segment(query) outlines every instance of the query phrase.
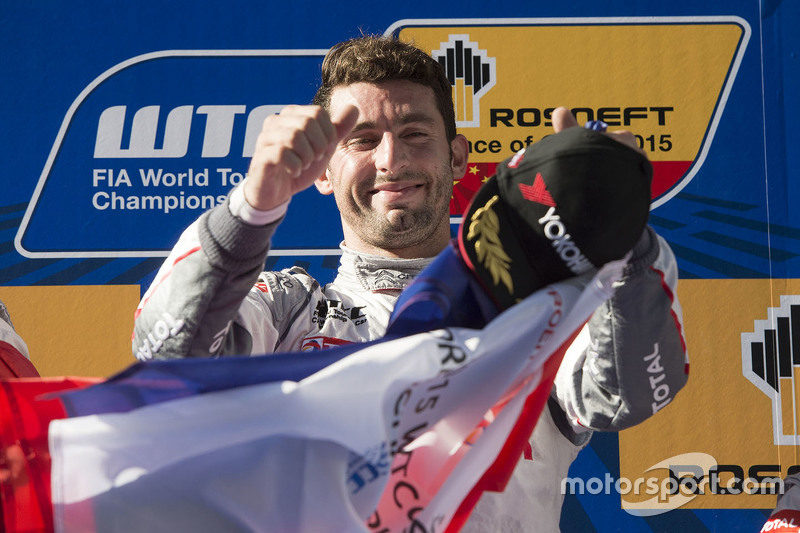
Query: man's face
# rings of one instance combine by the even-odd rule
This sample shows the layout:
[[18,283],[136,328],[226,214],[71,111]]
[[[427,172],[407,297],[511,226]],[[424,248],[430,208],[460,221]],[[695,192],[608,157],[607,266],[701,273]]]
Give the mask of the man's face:
[[464,171],[466,161],[466,143],[461,136],[452,146],[446,139],[444,123],[436,105],[432,89],[417,83],[395,80],[377,84],[359,83],[335,89],[331,95],[330,113],[335,121],[346,106],[353,105],[360,111],[356,126],[339,144],[330,161],[326,175],[328,191],[333,193],[342,216],[346,244],[361,251],[405,257],[435,255],[445,246],[449,237],[449,205],[455,173]]

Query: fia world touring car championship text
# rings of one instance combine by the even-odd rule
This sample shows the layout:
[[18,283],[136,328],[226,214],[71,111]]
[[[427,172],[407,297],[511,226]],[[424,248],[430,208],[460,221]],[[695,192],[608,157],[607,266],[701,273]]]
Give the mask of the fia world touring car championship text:
[[[141,168],[130,172],[126,169],[110,169],[94,168],[92,175],[92,186],[95,191],[91,198],[93,208],[99,211],[114,210],[146,210],[167,213],[177,210],[200,210],[204,211],[224,202],[228,190],[242,181],[245,176],[239,172],[234,172],[232,168],[201,169],[197,170],[190,168],[181,172],[174,172],[159,168]],[[219,185],[226,194],[213,194],[219,190]],[[140,188],[154,192],[146,194],[141,193]],[[201,192],[192,194],[195,188],[202,188]]]

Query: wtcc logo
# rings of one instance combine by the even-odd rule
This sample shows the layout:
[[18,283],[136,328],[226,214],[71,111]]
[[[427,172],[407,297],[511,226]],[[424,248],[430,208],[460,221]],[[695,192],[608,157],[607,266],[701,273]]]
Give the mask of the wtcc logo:
[[[161,106],[146,106],[136,111],[130,124],[130,130],[126,131],[127,105],[108,107],[100,114],[94,150],[94,158],[182,158],[187,155],[193,119],[197,116],[204,116],[203,137],[200,153],[200,158],[224,158],[230,154],[235,123],[246,116],[245,134],[239,153],[243,157],[250,158],[253,154],[256,140],[264,120],[268,115],[279,113],[284,105],[262,105],[249,110],[243,105],[201,105],[196,108],[190,105],[179,106],[169,111],[166,117],[160,148],[156,146]],[[128,147],[123,147],[123,140],[127,136]]]
[[[18,231],[14,244],[21,255],[33,258],[142,257],[166,256],[176,235],[204,211],[223,202],[231,188],[243,180],[264,119],[291,103],[310,103],[326,50],[182,50],[156,52],[128,59],[102,73],[79,94],[66,113]],[[290,248],[276,240],[274,248],[278,255],[311,255],[338,254],[339,234],[327,235],[322,227],[320,233],[295,235]],[[336,216],[332,201],[330,207],[311,206],[306,210],[322,217]],[[333,243],[323,249],[320,243]]]
[[[652,475],[632,480],[624,477],[615,480],[608,472],[604,478],[593,477],[588,479],[568,477],[561,481],[561,493],[579,495],[617,494],[621,496],[623,509],[630,514],[638,516],[654,516],[682,507],[700,495],[711,494],[728,496],[766,494],[784,494],[784,484],[780,465],[751,465],[745,473],[745,467],[729,464],[718,464],[715,458],[706,453],[694,452],[679,455],[663,460],[647,469]],[[800,471],[797,465],[788,469],[788,475]]]

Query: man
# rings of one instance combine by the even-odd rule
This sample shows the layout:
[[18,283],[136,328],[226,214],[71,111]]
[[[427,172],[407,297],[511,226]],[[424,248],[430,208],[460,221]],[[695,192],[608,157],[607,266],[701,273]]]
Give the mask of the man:
[[[456,132],[450,86],[440,66],[422,51],[394,39],[366,37],[336,45],[323,62],[322,84],[312,106],[290,106],[265,121],[245,182],[231,193],[228,202],[208,212],[185,231],[137,309],[133,348],[139,359],[193,357],[297,351],[377,339],[384,334],[397,296],[450,241],[449,206],[453,180],[462,177],[467,166],[468,142]],[[504,494],[485,493],[464,529],[470,531],[557,531],[562,498],[560,484],[573,460],[594,430],[620,430],[643,420],[668,403],[686,379],[680,308],[674,294],[678,276],[674,259],[666,243],[648,228],[639,240],[613,298],[593,315],[589,325],[570,349],[557,378],[551,401],[531,439],[531,460],[521,460]],[[323,287],[300,268],[261,273],[272,236],[293,195],[314,183],[323,194],[333,194],[341,215],[344,236],[341,264],[335,281]],[[552,113],[555,132],[578,125],[568,110],[561,108]],[[616,133],[613,137],[637,150],[631,133]]]

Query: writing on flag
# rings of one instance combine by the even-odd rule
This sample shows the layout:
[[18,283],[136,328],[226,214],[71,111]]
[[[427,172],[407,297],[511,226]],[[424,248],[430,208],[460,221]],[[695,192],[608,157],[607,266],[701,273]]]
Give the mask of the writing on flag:
[[[47,451],[52,460],[50,499],[54,531],[260,530],[267,523],[274,531],[400,531],[417,523],[438,530],[458,531],[483,489],[502,489],[502,477],[511,471],[546,399],[564,346],[611,292],[611,283],[621,275],[621,262],[609,264],[593,278],[577,278],[547,287],[502,313],[481,330],[454,327],[352,348],[337,361],[335,349],[329,350],[330,363],[297,381],[280,377],[286,357],[234,358],[201,363],[202,372],[195,372],[194,360],[139,364],[123,375],[64,396],[59,401],[69,405],[69,395],[114,394],[118,384],[128,395],[145,390],[129,407],[112,402],[104,413],[102,396],[95,396],[95,413],[82,416],[53,415],[49,426],[39,419],[37,439],[50,442]],[[272,367],[262,383],[230,384],[205,390],[204,380],[212,381],[238,365],[253,365]],[[24,503],[4,494],[4,511]],[[12,399],[20,382],[8,382],[3,394]],[[171,397],[169,389],[199,391],[189,396]],[[47,464],[29,462],[26,466],[42,475]],[[497,415],[489,424],[481,422],[493,406]],[[179,384],[184,367],[191,376]],[[3,449],[12,445],[4,431]]]

